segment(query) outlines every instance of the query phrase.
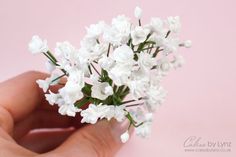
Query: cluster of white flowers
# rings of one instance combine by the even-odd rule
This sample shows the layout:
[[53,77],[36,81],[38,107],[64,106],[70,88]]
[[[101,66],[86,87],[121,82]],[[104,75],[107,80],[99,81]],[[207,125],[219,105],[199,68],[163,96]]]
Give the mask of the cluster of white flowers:
[[[179,16],[169,17],[165,20],[158,18],[151,18],[150,23],[143,25],[141,22],[142,10],[137,6],[134,14],[138,21],[136,26],[129,18],[124,15],[120,15],[113,19],[110,25],[103,21],[93,24],[86,28],[87,32],[85,36],[81,41],[79,50],[67,41],[56,43],[55,53],[51,53],[48,48],[46,40],[42,40],[38,36],[34,36],[29,44],[29,49],[33,54],[42,53],[49,59],[45,65],[51,75],[48,79],[36,81],[45,93],[45,97],[51,105],[57,104],[59,108],[58,112],[63,115],[75,116],[78,111],[82,117],[82,123],[89,123],[94,124],[100,119],[105,119],[109,120],[113,118],[122,123],[126,118],[130,121],[130,125],[126,132],[121,135],[121,141],[126,142],[129,137],[128,130],[131,125],[135,127],[136,134],[142,137],[148,136],[152,122],[152,114],[164,101],[167,93],[160,84],[164,76],[168,74],[170,70],[178,68],[182,66],[184,62],[183,58],[177,51],[179,47],[191,48],[191,40],[181,42],[178,37],[181,25]],[[57,93],[50,92],[50,86],[61,85]]]

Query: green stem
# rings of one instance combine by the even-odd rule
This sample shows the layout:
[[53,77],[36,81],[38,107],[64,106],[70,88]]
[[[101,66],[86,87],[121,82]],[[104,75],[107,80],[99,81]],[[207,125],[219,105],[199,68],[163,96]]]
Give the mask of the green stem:
[[137,100],[130,100],[122,102],[122,104],[125,104],[130,103],[135,101]]
[[166,38],[170,35],[171,31],[169,30],[166,35],[165,38]]
[[90,74],[92,74],[91,66],[89,64],[88,67]]
[[109,55],[111,44],[109,42],[108,48],[107,57],[109,57]]
[[52,83],[65,76],[67,75],[65,74],[62,75],[52,80],[51,83]]
[[[50,51],[45,52],[47,53],[43,53],[55,66],[59,66],[57,63],[57,62],[56,58],[52,55]],[[62,72],[67,75],[67,72],[63,69],[61,69]]]
[[139,22],[139,26],[141,26],[141,19],[139,19],[138,22]]
[[101,75],[92,63],[89,64],[92,66],[92,67],[96,72],[100,77]]
[[136,103],[138,104],[126,105],[126,107],[131,107],[143,105],[143,103]]
[[84,105],[89,103],[89,98],[87,97],[85,97],[83,98],[79,101],[74,104],[77,108],[80,108]]

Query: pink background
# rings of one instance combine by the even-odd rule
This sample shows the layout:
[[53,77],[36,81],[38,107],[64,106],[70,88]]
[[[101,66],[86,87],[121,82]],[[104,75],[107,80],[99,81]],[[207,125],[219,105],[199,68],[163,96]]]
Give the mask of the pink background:
[[[3,80],[28,70],[44,70],[44,56],[32,56],[27,49],[27,45],[32,35],[36,34],[48,39],[49,44],[53,49],[56,41],[68,40],[79,48],[79,42],[85,32],[84,27],[101,19],[108,21],[113,17],[122,13],[132,17],[134,8],[137,4],[144,9],[143,21],[147,22],[151,16],[159,16],[164,18],[170,15],[177,15],[181,16],[183,28],[181,34],[182,39],[191,39],[194,46],[190,49],[184,49],[180,50],[185,57],[187,62],[183,68],[171,73],[164,83],[166,88],[169,92],[168,98],[166,102],[156,114],[153,128],[153,132],[150,138],[145,140],[135,137],[118,153],[117,157],[141,157],[145,156],[156,157],[169,157],[173,156],[182,157],[193,157],[197,156],[204,157],[231,157],[236,156],[236,149],[235,145],[236,141],[236,100],[236,88],[235,84],[236,78],[236,64],[235,60],[236,56],[235,46],[236,28],[236,0],[164,0],[160,1],[156,0],[142,0],[133,1],[121,0],[117,1],[103,0],[96,1],[88,0],[63,0],[14,0],[0,0],[0,43],[1,47],[0,56],[0,80]],[[185,152],[183,145],[185,139],[190,136],[194,136],[201,137],[203,141],[232,141],[231,152],[220,152],[216,153],[208,152]]]

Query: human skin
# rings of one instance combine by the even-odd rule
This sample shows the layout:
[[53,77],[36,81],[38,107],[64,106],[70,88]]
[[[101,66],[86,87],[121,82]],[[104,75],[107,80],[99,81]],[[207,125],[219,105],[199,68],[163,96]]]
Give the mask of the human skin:
[[[38,79],[43,79],[47,77],[47,74],[31,71],[20,75],[1,83],[0,84],[0,156],[3,157],[68,157],[76,156],[81,157],[113,157],[122,145],[119,138],[122,133],[127,129],[128,122],[121,124],[113,120],[109,122],[105,120],[100,121],[94,125],[84,125],[80,124],[80,117],[74,117],[62,116],[58,114],[56,106],[50,106],[45,99],[42,91],[35,82]],[[59,87],[54,86],[51,90],[56,91]],[[48,129],[41,130],[46,127]],[[36,129],[39,131],[31,131]]]

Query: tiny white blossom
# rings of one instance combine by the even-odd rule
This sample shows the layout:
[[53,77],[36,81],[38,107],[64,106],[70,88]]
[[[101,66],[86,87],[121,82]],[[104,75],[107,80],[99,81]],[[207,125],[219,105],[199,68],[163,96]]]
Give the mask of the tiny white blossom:
[[150,70],[155,64],[156,66],[156,59],[152,57],[152,55],[148,53],[144,52],[140,52],[138,56],[139,56],[138,63],[140,67],[146,70]]
[[73,60],[74,57],[75,59],[77,52],[78,54],[78,50],[76,50],[76,48],[71,45],[68,41],[63,41],[65,42],[60,43],[62,42],[59,42],[56,44],[55,53],[57,56],[62,56],[66,59],[69,60]]
[[154,32],[159,35],[160,34],[162,34],[164,30],[164,26],[163,21],[159,18],[151,18],[150,24],[146,27],[149,27],[150,28],[152,32]]
[[183,56],[179,55],[175,55],[174,58],[174,59],[171,63],[173,67],[173,68],[178,69],[176,68],[182,67],[185,62]]
[[60,105],[59,108],[58,112],[62,115],[67,115],[68,116],[75,117],[76,113],[81,111],[81,109],[78,109],[78,108],[73,105],[75,104],[63,104],[65,105]]
[[178,38],[166,38],[163,42],[163,47],[164,49],[162,53],[165,55],[168,55],[169,53],[176,52],[179,46],[180,42]]
[[111,57],[107,57],[107,55],[104,55],[100,58],[102,59],[99,59],[98,63],[101,67],[103,69],[109,71],[111,69],[115,62],[114,61]]
[[60,96],[59,94],[56,94],[52,92],[49,90],[49,94],[45,94],[45,97],[47,101],[48,101],[50,105],[54,105],[58,100]]
[[147,106],[148,110],[152,112],[156,110],[156,108],[160,106],[164,101],[167,94],[167,92],[161,87],[150,86],[152,87],[148,88],[147,94],[147,98],[145,102],[146,106]]
[[169,60],[165,58],[163,58],[159,60],[158,61],[157,65],[159,65],[161,71],[164,72],[169,72],[171,70],[172,66]]
[[82,111],[81,112],[81,116],[83,117],[81,121],[81,123],[88,123],[95,124],[99,118],[100,116],[100,114],[97,106],[93,104],[90,104],[88,108]]
[[183,42],[183,46],[187,48],[190,48],[192,45],[192,41],[191,40],[187,40]]
[[112,19],[112,23],[111,27],[106,27],[104,31],[103,37],[106,42],[111,43],[114,45],[118,46],[124,44],[126,44],[128,42],[130,33],[131,24],[130,19],[123,15],[120,15],[115,18]]
[[120,86],[126,84],[131,74],[132,67],[133,66],[128,64],[122,63],[124,64],[117,64],[112,68],[108,72],[109,77],[111,78],[116,85]]
[[40,80],[36,80],[36,82],[39,86],[39,87],[43,89],[44,92],[48,92],[47,91],[50,85],[54,85],[58,83],[59,80],[54,80],[59,76],[57,75],[51,75],[51,77],[47,78],[44,80],[38,79]]
[[66,103],[70,104],[74,103],[78,100],[80,100],[83,96],[83,94],[81,90],[82,87],[77,83],[71,82],[73,81],[68,81],[64,87],[59,90],[59,92],[62,97]]
[[48,51],[47,40],[42,40],[39,36],[35,35],[34,35],[28,46],[29,51],[33,53],[33,54],[40,53],[46,53]]
[[89,78],[91,79],[89,80],[93,83],[91,84],[97,84],[99,79],[98,75],[97,75],[93,73],[94,74],[91,74]]
[[48,88],[49,88],[50,82],[49,82],[45,80],[37,80],[36,82],[39,86],[39,87],[43,89],[44,92],[47,92]]
[[137,19],[140,19],[142,15],[142,9],[141,8],[137,6],[135,9],[134,14]]
[[135,26],[135,29],[131,31],[132,44],[133,43],[135,45],[137,45],[145,41],[147,37],[148,33],[149,35],[150,30],[146,28],[142,28],[141,26],[137,26],[136,28]]
[[128,113],[123,109],[125,109],[125,105],[120,105],[118,106],[114,106],[114,117],[118,122],[122,122],[125,118],[125,115]]
[[86,36],[93,38],[97,38],[103,33],[105,25],[105,22],[104,21],[100,21],[96,24],[92,24],[88,27],[86,28],[87,32]]
[[45,65],[48,72],[51,73],[56,69],[56,67],[52,62],[48,60],[49,61],[46,61]]
[[105,82],[101,83],[97,82],[99,83],[94,84],[91,89],[92,93],[91,94],[92,97],[102,100],[104,100],[109,96],[113,94],[113,88],[108,84],[110,83]]
[[127,82],[128,83],[126,83],[130,90],[130,93],[133,98],[133,99],[137,100],[143,96],[143,94],[146,90],[148,86],[149,81],[149,77],[147,73],[147,72],[143,71],[145,70],[140,69],[139,70],[133,71],[131,75],[131,76]]
[[171,16],[167,18],[167,23],[169,27],[170,31],[175,32],[173,33],[178,33],[181,27],[180,19],[179,16],[176,16],[174,17]]
[[135,127],[135,131],[136,135],[137,135],[144,138],[148,137],[148,136],[151,132],[151,122],[144,122],[143,124],[136,128]]
[[112,57],[116,62],[121,63],[127,64],[131,64],[135,61],[133,59],[134,55],[133,51],[130,47],[126,45],[123,45],[115,49],[112,55]]
[[128,141],[130,136],[129,135],[128,129],[127,131],[123,133],[120,137],[122,143],[126,143]]
[[145,115],[145,120],[149,122],[152,122],[153,118],[153,113],[148,113],[146,114]]

